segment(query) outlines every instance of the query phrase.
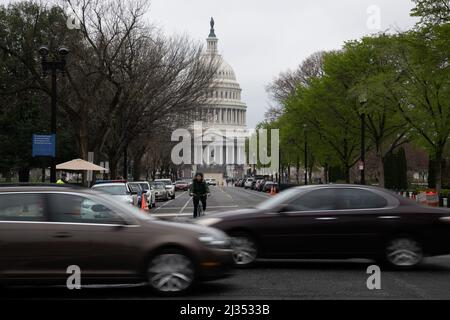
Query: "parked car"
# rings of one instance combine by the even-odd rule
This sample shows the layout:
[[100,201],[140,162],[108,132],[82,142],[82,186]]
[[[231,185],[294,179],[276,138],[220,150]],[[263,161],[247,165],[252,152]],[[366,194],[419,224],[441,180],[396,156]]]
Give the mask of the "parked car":
[[189,190],[189,183],[186,181],[176,181],[175,184],[175,190],[178,191],[185,191]]
[[141,186],[138,184],[127,183],[127,185],[133,197],[134,201],[133,200],[133,205],[140,207],[141,207],[142,198],[145,197],[145,194]]
[[150,208],[154,208],[156,205],[156,194],[155,190],[152,190],[150,183],[147,181],[138,181],[136,182],[130,182],[129,185],[139,185],[145,195],[147,203],[148,203]]
[[236,187],[240,187],[241,183],[243,179],[238,179],[237,181],[236,179],[235,186]]
[[129,204],[135,204],[136,198],[132,194],[130,189],[126,181],[97,181],[95,185],[92,186],[92,189],[108,194],[111,198],[114,198]]
[[217,186],[217,182],[216,179],[210,179],[208,184],[211,186]]
[[264,186],[266,182],[266,180],[264,179],[262,179],[256,184],[255,189],[258,191],[263,191]]
[[248,178],[245,180],[244,187],[246,189],[250,189],[252,187],[254,180],[255,182],[254,178]]
[[351,185],[321,185],[291,188],[254,208],[222,213],[211,214],[196,221],[196,223],[221,229],[230,235],[235,250],[234,255],[235,262],[242,266],[249,266],[258,258],[308,258],[329,259],[364,258],[377,260],[399,269],[413,268],[420,264],[424,257],[450,254],[450,210],[423,206],[381,188]]
[[166,188],[166,184],[165,184],[161,182],[159,183],[154,182],[152,183],[151,184],[151,188],[154,190],[156,199],[158,201],[167,201],[171,198],[170,197],[168,190]]
[[125,204],[104,194],[87,189],[49,186],[35,187],[9,187],[0,187],[0,241],[2,250],[0,262],[0,284],[5,285],[26,284],[39,285],[43,284],[66,285],[68,266],[76,265],[82,270],[82,284],[94,284],[145,283],[157,293],[164,295],[186,293],[196,282],[226,277],[233,263],[229,240],[225,234],[218,230],[191,224],[181,224],[165,222],[143,214],[141,210]]
[[175,188],[175,186],[170,179],[156,179],[155,182],[161,182],[165,184],[166,190],[168,191],[170,199],[175,199],[176,195]]

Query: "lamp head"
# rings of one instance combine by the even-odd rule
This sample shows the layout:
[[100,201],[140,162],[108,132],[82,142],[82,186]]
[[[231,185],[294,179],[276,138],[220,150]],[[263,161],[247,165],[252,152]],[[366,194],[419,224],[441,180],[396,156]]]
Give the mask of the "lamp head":
[[40,55],[40,56],[44,58],[48,56],[50,51],[49,50],[48,46],[46,45],[42,45],[39,49],[38,51]]
[[70,52],[70,50],[66,47],[63,46],[58,49],[58,54],[62,57],[66,57]]

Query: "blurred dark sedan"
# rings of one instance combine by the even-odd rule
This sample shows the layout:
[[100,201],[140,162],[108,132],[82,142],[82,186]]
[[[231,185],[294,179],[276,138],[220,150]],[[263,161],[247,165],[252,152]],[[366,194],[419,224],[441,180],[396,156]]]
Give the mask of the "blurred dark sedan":
[[221,229],[231,236],[235,261],[238,265],[245,266],[251,265],[258,258],[327,258],[335,259],[350,258],[367,258],[382,261],[395,268],[403,269],[415,267],[427,256],[432,256],[450,254],[450,210],[422,206],[410,200],[398,196],[384,189],[364,186],[340,185],[323,185],[292,188],[254,208],[225,213],[212,214],[198,220],[197,223]]
[[98,192],[76,188],[43,186],[44,187],[0,187],[0,283],[8,285],[13,284],[49,284],[64,285],[69,276],[66,272],[69,266],[78,266],[81,270],[81,284],[146,283],[159,294],[176,294],[186,292],[198,281],[226,277],[230,268],[233,264],[232,253],[228,237],[222,231],[200,226],[165,222],[152,218],[133,207]]

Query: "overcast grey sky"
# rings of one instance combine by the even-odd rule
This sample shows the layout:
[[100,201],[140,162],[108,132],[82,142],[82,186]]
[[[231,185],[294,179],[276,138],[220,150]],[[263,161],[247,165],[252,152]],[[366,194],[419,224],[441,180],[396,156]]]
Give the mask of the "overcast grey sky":
[[380,31],[367,28],[367,20],[374,15],[367,14],[367,9],[376,4],[381,11],[381,29],[406,30],[413,26],[416,21],[409,16],[413,3],[409,0],[220,0],[152,0],[151,11],[148,18],[163,28],[167,34],[185,33],[195,40],[204,41],[209,33],[209,20],[212,15],[216,22],[216,34],[220,40],[219,49],[227,61],[233,66],[243,90],[243,98],[248,106],[248,126],[252,127],[262,120],[269,103],[269,99],[265,91],[265,86],[281,71],[294,68],[309,55],[320,50],[339,49],[345,41]]
[[[224,57],[233,67],[243,90],[243,100],[248,104],[248,126],[253,127],[264,118],[264,114],[270,102],[264,87],[283,70],[296,68],[306,57],[317,51],[324,50],[339,49],[345,41],[354,39],[383,30],[406,30],[412,27],[416,21],[409,16],[410,11],[413,6],[411,0],[150,0],[151,4],[148,20],[158,26],[167,34],[186,34],[196,41],[204,42],[209,33],[209,21],[211,16],[216,20],[216,33],[220,40],[219,48]],[[367,25],[370,18],[376,16],[376,11],[367,12],[373,5],[380,10],[380,29],[370,29]],[[9,0],[0,0],[0,3],[5,3]]]

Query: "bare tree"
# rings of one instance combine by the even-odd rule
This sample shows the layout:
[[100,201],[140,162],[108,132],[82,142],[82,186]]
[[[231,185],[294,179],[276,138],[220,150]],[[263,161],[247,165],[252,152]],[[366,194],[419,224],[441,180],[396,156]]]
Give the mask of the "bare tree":
[[308,86],[312,78],[322,77],[323,73],[323,60],[324,52],[316,52],[303,61],[296,70],[290,70],[283,72],[270,83],[266,88],[267,91],[272,99],[276,104],[271,106],[266,114],[266,118],[271,119],[277,119],[282,113],[282,108],[283,104],[296,90],[300,86]]
[[[162,127],[167,127],[177,117],[191,110],[205,99],[205,92],[209,87],[216,68],[212,61],[206,61],[202,56],[202,48],[185,37],[166,38],[153,27],[142,21],[147,8],[146,1],[133,0],[125,2],[118,0],[65,0],[64,2],[81,22],[80,41],[81,45],[74,49],[74,58],[68,69],[68,77],[70,84],[66,91],[68,103],[64,104],[64,109],[73,116],[73,124],[78,128],[81,156],[86,157],[88,151],[94,151],[105,156],[110,162],[112,175],[116,174],[118,160],[127,151],[127,147],[138,139],[145,139]],[[134,157],[145,154],[146,148],[136,148],[142,151]]]

